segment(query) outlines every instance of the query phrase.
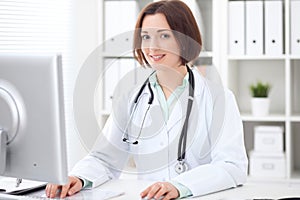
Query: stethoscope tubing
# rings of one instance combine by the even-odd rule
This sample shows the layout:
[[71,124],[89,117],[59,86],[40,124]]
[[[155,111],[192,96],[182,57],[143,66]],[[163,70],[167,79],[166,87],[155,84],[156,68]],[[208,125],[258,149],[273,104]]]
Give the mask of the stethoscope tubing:
[[[154,94],[150,83],[149,78],[155,71],[151,73],[151,74],[145,81],[141,87],[134,100],[134,106],[130,115],[129,121],[127,123],[122,137],[124,142],[131,144],[136,145],[139,143],[138,141],[140,138],[145,120],[151,105],[152,105],[154,98]],[[189,92],[187,109],[186,113],[186,117],[184,123],[179,140],[178,147],[178,162],[182,168],[185,164],[186,166],[185,161],[186,145],[187,137],[188,123],[194,99],[194,91],[195,85],[194,76],[192,70],[186,65],[188,73],[189,73]],[[134,113],[136,112],[137,106],[143,91],[144,90],[147,85],[150,92],[150,96],[148,102],[148,106],[142,121],[141,127],[139,131],[138,135],[135,140],[130,140],[129,138],[128,131],[129,123],[132,121]],[[181,173],[183,172],[179,172],[177,173]]]
[[195,86],[193,73],[192,72],[187,65],[187,69],[189,73],[189,93],[187,109],[185,121],[183,126],[181,134],[179,139],[178,152],[178,161],[184,161],[185,159],[186,144],[187,138],[188,124],[191,111],[193,103],[194,97],[194,88]]

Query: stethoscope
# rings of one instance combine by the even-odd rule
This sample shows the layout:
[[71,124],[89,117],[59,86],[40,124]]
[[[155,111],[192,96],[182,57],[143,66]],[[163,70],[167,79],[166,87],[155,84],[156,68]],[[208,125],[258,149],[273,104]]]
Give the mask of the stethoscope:
[[[150,84],[149,77],[148,77],[141,87],[136,96],[134,100],[134,103],[132,111],[130,115],[130,117],[126,125],[125,130],[122,137],[123,142],[129,143],[130,144],[137,145],[141,135],[145,120],[151,105],[152,105],[154,98],[153,90],[152,89]],[[185,162],[185,156],[187,136],[188,124],[189,118],[191,111],[194,98],[194,86],[195,88],[194,76],[192,70],[186,65],[187,70],[189,74],[189,92],[186,116],[184,123],[179,140],[178,147],[178,156],[177,161],[178,161],[175,166],[175,169],[176,173],[180,174],[188,170],[188,166]],[[150,92],[150,96],[148,102],[148,106],[147,108],[141,124],[141,127],[137,136],[134,140],[130,140],[128,134],[128,127],[133,118],[134,114],[136,111],[137,106],[142,93],[146,86],[147,86]],[[154,72],[150,75],[151,76]]]

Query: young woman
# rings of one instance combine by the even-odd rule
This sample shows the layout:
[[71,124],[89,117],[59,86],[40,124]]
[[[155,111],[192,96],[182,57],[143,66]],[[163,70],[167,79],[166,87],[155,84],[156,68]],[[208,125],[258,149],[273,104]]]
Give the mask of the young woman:
[[202,45],[201,36],[195,20],[189,8],[182,2],[177,0],[155,2],[148,5],[142,10],[137,21],[134,37],[134,55],[139,63],[154,70],[144,83],[142,87],[126,96],[121,105],[114,105],[114,111],[108,120],[103,131],[103,137],[97,142],[93,151],[76,165],[70,174],[69,184],[62,186],[48,184],[46,188],[47,197],[54,197],[57,191],[61,187],[61,197],[74,194],[84,188],[95,187],[110,179],[118,177],[129,156],[132,156],[135,162],[139,179],[154,180],[154,183],[141,192],[141,197],[148,199],[154,198],[167,200],[182,197],[203,195],[241,185],[246,181],[247,171],[247,159],[244,146],[242,124],[234,96],[230,91],[208,81],[189,64],[198,57]]

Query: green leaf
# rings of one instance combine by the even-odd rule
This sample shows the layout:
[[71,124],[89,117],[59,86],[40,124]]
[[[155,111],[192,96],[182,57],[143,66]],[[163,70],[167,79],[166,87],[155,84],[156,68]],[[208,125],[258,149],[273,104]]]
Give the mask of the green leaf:
[[250,85],[250,89],[252,97],[259,97],[263,98],[264,97],[268,97],[269,93],[269,92],[271,88],[270,84],[266,83],[261,83],[263,82],[259,81],[255,84],[252,84]]

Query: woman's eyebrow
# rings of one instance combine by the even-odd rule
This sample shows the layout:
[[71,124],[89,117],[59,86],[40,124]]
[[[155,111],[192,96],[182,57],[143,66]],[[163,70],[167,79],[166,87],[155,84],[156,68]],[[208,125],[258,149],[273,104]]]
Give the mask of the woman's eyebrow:
[[157,32],[172,31],[169,29],[159,29],[161,30],[157,30]]
[[[159,29],[155,31],[157,32],[161,32],[168,31],[172,31],[169,29]],[[146,30],[142,30],[141,33],[148,33],[148,31]]]

